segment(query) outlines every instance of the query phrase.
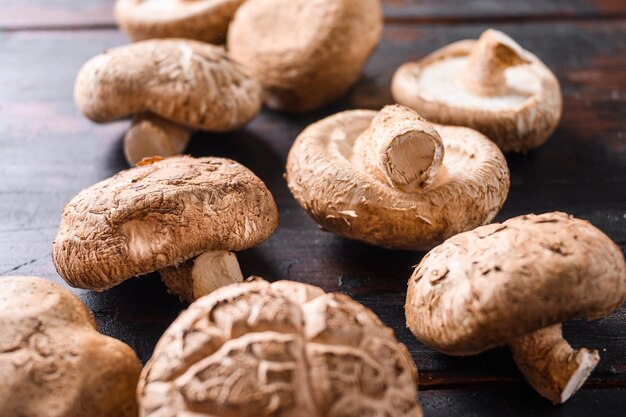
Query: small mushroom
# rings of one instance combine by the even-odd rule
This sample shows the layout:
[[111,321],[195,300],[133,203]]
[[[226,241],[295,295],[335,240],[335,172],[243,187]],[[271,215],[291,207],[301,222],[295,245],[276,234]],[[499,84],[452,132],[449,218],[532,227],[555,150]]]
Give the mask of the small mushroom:
[[122,172],[82,191],[64,207],[60,226],[53,244],[53,260],[59,274],[72,286],[99,291],[110,288],[131,277],[159,271],[169,291],[186,300],[191,301],[223,285],[242,281],[242,275],[235,256],[230,252],[243,250],[256,245],[268,238],[277,226],[277,210],[272,196],[261,180],[245,167],[231,160],[219,158],[194,158],[183,156],[145,162],[140,166]]
[[221,43],[225,41],[228,26],[237,9],[245,0],[117,0],[115,4],[115,17],[121,29],[134,41],[152,38],[187,38],[212,43]]
[[142,374],[138,388],[140,415],[144,417],[187,416],[218,416],[263,417],[268,416],[315,417],[371,416],[418,417],[422,415],[417,399],[417,370],[407,350],[373,312],[343,294],[326,294],[319,288],[296,282],[282,281],[271,283],[258,279],[248,282],[224,287],[196,301],[174,321],[158,342],[153,355]]
[[509,173],[505,159],[496,146],[481,134],[468,128],[431,125],[410,109],[398,105],[385,107],[379,112],[364,110],[348,111],[336,114],[311,125],[298,137],[289,153],[286,176],[289,188],[299,203],[324,229],[339,235],[390,248],[422,250],[430,248],[455,234],[491,222],[503,204],[509,190]]
[[229,28],[227,43],[230,55],[251,70],[252,74],[262,83],[265,93],[264,101],[270,108],[293,112],[303,112],[318,108],[342,96],[358,79],[366,60],[380,40],[383,24],[380,0],[336,0],[330,1],[292,0],[247,0],[238,10]]
[[94,318],[78,298],[67,290],[45,279],[29,276],[11,276],[0,278],[0,416],[5,417],[137,417],[138,409],[135,393],[142,365],[131,348],[118,340],[98,333]]
[[223,48],[191,40],[175,39],[160,39],[138,42],[130,45],[114,48],[89,60],[81,69],[76,80],[74,94],[77,106],[91,120],[101,123],[135,115],[135,119],[124,139],[124,152],[131,166],[145,157],[176,155],[184,150],[194,129],[222,132],[239,128],[256,115],[261,107],[261,85],[243,72],[241,67],[227,57]]
[[504,33],[491,29],[484,32],[478,40],[466,40],[453,43],[416,62],[409,62],[399,68],[392,80],[392,94],[397,102],[414,109],[428,119],[438,123],[465,126],[478,130],[495,142],[503,152],[525,151],[542,145],[557,127],[562,113],[562,98],[559,83],[556,77],[536,56],[525,50]]
[[405,311],[408,327],[419,340],[436,350],[453,355],[472,355],[502,344],[508,344],[512,350],[514,359],[526,379],[541,395],[555,403],[563,403],[579,389],[599,361],[598,351],[572,348],[562,336],[561,322],[582,316],[593,319],[607,316],[626,301],[626,267],[621,250],[611,239],[587,222],[556,212],[539,215],[520,216],[499,224],[488,225],[453,237],[428,253],[417,267],[409,281]]

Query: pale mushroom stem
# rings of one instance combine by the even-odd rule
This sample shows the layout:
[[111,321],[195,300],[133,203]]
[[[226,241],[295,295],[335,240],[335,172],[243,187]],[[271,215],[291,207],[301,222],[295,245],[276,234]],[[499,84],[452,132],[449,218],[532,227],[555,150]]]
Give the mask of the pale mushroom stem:
[[354,162],[357,167],[387,183],[394,188],[409,193],[419,193],[434,181],[441,167],[444,154],[444,148],[441,138],[434,128],[414,111],[399,105],[385,106],[373,120],[369,128],[362,133],[356,140],[354,150]]
[[585,349],[574,350],[562,336],[561,324],[541,329],[516,340],[510,344],[515,362],[526,379],[541,395],[555,403],[563,403],[575,393],[583,384],[597,364],[600,358],[597,351]]
[[506,77],[506,70],[511,67],[531,63],[524,51],[515,41],[505,34],[490,28],[482,34],[469,55],[465,70],[460,72],[460,83],[467,90],[482,96],[494,96],[503,94],[507,90]]
[[166,157],[180,154],[184,151],[188,144],[192,133],[191,129],[165,120],[151,115],[142,115],[136,117],[124,138],[124,152],[127,162],[132,166],[144,158],[157,156]]
[[191,302],[223,286],[234,283],[243,282],[243,277],[235,254],[228,251],[210,251],[204,253],[193,259],[189,260],[178,266],[169,267],[158,271],[162,279],[170,292],[189,302]]

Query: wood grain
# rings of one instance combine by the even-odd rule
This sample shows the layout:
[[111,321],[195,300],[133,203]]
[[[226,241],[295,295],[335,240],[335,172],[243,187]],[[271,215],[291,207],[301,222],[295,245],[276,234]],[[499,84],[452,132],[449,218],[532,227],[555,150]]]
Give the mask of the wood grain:
[[[310,282],[327,290],[346,292],[373,309],[408,347],[420,370],[422,398],[428,416],[503,415],[520,416],[593,415],[598,403],[607,408],[602,416],[621,416],[626,404],[626,308],[600,322],[576,320],[565,325],[566,336],[574,345],[599,349],[603,359],[584,390],[563,407],[552,407],[523,383],[506,347],[469,358],[452,358],[436,353],[416,341],[405,328],[403,310],[406,281],[423,254],[379,249],[321,232],[293,200],[282,178],[287,151],[302,128],[322,117],[348,108],[378,108],[392,101],[388,85],[395,68],[407,60],[416,59],[449,42],[477,35],[488,26],[481,24],[444,24],[411,25],[389,24],[383,41],[367,66],[361,81],[345,98],[315,114],[291,116],[265,111],[242,131],[228,134],[196,134],[188,151],[192,154],[225,156],[239,160],[258,174],[269,186],[279,206],[280,227],[262,246],[241,253],[239,257],[244,274]],[[0,35],[0,60],[12,64],[0,66],[0,249],[0,275],[35,274],[60,282],[50,258],[50,246],[58,224],[62,205],[81,189],[126,167],[119,141],[128,124],[128,120],[100,126],[87,121],[76,109],[71,96],[74,76],[83,62],[104,49],[127,42],[122,34],[109,30],[10,32]],[[577,21],[500,23],[495,27],[508,33],[552,67],[561,81],[565,97],[564,120],[552,139],[544,146],[529,154],[508,157],[512,178],[511,194],[498,220],[524,213],[562,210],[593,222],[626,249],[626,42],[626,20],[581,22]],[[143,361],[148,359],[159,336],[185,305],[166,294],[156,275],[133,279],[105,293],[75,290],[94,313],[103,332],[131,344]]]

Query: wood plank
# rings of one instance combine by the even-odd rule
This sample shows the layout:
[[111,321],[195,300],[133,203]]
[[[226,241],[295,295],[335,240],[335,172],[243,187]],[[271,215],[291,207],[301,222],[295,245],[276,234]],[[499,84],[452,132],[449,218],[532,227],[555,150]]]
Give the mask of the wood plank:
[[[528,0],[522,1],[504,0],[382,0],[386,17],[393,22],[402,21],[418,23],[430,22],[477,21],[547,19],[607,18],[626,15],[626,2],[619,0]],[[14,30],[22,28],[103,27],[113,28],[115,24],[112,11],[114,0],[31,0],[27,2],[19,0],[3,0],[0,4],[0,28]]]
[[[239,254],[244,275],[257,274],[272,279],[292,279],[313,283],[331,291],[344,291],[375,310],[409,348],[420,369],[424,398],[432,415],[442,415],[447,407],[475,406],[482,394],[444,390],[450,397],[431,394],[433,389],[468,387],[523,387],[527,393],[526,406],[535,407],[539,416],[556,411],[528,390],[504,347],[472,358],[452,358],[433,352],[414,340],[404,327],[403,306],[406,281],[422,254],[384,250],[342,239],[320,231],[295,203],[282,178],[287,152],[294,138],[308,124],[324,116],[346,108],[378,108],[390,102],[389,82],[395,68],[408,59],[415,59],[448,42],[480,34],[485,25],[459,25],[387,26],[384,39],[356,88],[340,102],[313,115],[289,116],[265,111],[241,132],[223,135],[197,134],[189,150],[194,155],[217,155],[235,158],[250,167],[270,186],[280,210],[280,226],[276,234],[261,246]],[[107,125],[94,125],[81,116],[72,103],[72,79],[83,61],[102,50],[125,42],[123,35],[113,31],[76,31],[72,32],[7,32],[0,37],[0,60],[12,64],[0,67],[0,214],[0,274],[37,274],[60,282],[49,257],[50,246],[63,204],[82,188],[111,175],[125,166],[119,140],[129,122],[123,121]],[[592,221],[626,248],[626,121],[626,21],[503,24],[496,27],[509,33],[551,65],[562,82],[566,100],[564,120],[553,138],[543,147],[525,156],[508,157],[513,180],[510,197],[499,219],[527,212],[563,210]],[[96,316],[103,332],[128,342],[145,362],[159,336],[184,306],[166,294],[155,276],[133,279],[107,293],[77,291]],[[618,313],[601,322],[574,321],[566,325],[566,334],[575,346],[600,348],[603,359],[590,381],[590,387],[626,387],[626,311],[623,307]],[[504,403],[496,395],[485,393],[493,413]],[[586,390],[594,401],[618,390]]]

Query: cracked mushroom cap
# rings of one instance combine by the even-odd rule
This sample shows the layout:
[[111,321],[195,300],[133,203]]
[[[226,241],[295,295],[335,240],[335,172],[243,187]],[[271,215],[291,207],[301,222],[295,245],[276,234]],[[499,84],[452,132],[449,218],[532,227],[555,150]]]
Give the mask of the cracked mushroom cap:
[[419,417],[421,412],[417,399],[417,372],[407,349],[396,340],[391,329],[385,326],[371,311],[343,294],[326,294],[319,288],[300,283],[285,281],[270,283],[258,280],[223,287],[195,302],[175,320],[159,341],[153,355],[142,374],[138,389],[141,415],[145,417],[162,417],[178,415],[211,416],[351,417],[363,415]]
[[74,95],[77,106],[87,117],[96,122],[107,122],[141,113],[150,113],[181,125],[200,130],[225,131],[239,128],[259,112],[261,104],[261,88],[258,82],[244,73],[241,67],[228,58],[223,48],[192,40],[176,39],[157,39],[139,42],[111,49],[93,58],[83,65],[75,81]]
[[59,274],[72,286],[97,290],[108,289],[131,277],[182,264],[187,260],[208,251],[239,251],[255,246],[268,238],[277,226],[277,210],[272,196],[262,181],[243,165],[231,160],[220,158],[195,158],[183,156],[160,160],[123,171],[82,191],[63,208],[60,226],[53,244],[53,260]]
[[152,38],[187,38],[212,43],[220,43],[225,40],[228,26],[236,10],[246,0],[197,0],[193,1],[183,0],[117,0],[115,6],[115,13],[116,19],[122,30],[134,41]]
[[365,62],[380,40],[383,24],[380,0],[247,0],[238,10],[230,26],[227,41],[230,55],[236,60],[249,68],[251,72],[263,85],[265,92],[264,102],[271,108],[292,112],[301,112],[316,109],[340,97],[358,80]]
[[428,119],[438,123],[471,127],[483,133],[496,143],[503,151],[525,151],[543,144],[557,127],[562,113],[562,97],[558,80],[550,70],[534,55],[524,49],[504,33],[489,29],[477,40],[464,40],[448,45],[419,61],[406,63],[398,69],[392,80],[392,94],[397,102],[415,110]]
[[132,349],[120,341],[98,333],[94,318],[77,297],[62,287],[42,278],[24,276],[0,277],[0,415],[5,417],[134,417],[138,414],[135,393],[141,365]]
[[420,341],[437,350],[454,355],[474,354],[534,332],[539,329],[579,317],[594,319],[607,316],[626,301],[626,267],[621,250],[610,238],[586,221],[580,220],[563,213],[554,212],[540,215],[526,215],[510,219],[501,224],[491,224],[453,237],[428,253],[417,267],[409,281],[406,305],[407,325]]
[[[306,128],[296,140],[289,154],[286,176],[289,188],[301,206],[323,229],[342,236],[390,248],[421,250],[430,248],[455,234],[491,222],[503,204],[509,190],[509,173],[505,159],[496,146],[481,134],[468,128],[430,125],[414,112],[399,106],[389,106],[380,111],[358,110],[342,112],[326,118]],[[385,171],[392,174],[414,170],[427,155],[441,166],[437,169],[423,167],[417,172],[416,183],[412,188],[404,175],[397,176],[396,180],[372,173],[368,161],[361,151],[375,152],[378,148],[368,142],[360,146],[361,139],[367,131],[373,132],[369,136],[393,137],[398,145],[395,152],[400,157],[395,166],[403,169]],[[438,146],[428,154],[421,146],[413,150],[404,146],[404,140],[413,130],[419,138],[426,137]],[[384,166],[392,159],[383,158]],[[430,179],[422,178],[426,173],[430,173]],[[445,152],[436,153],[441,147]]]

